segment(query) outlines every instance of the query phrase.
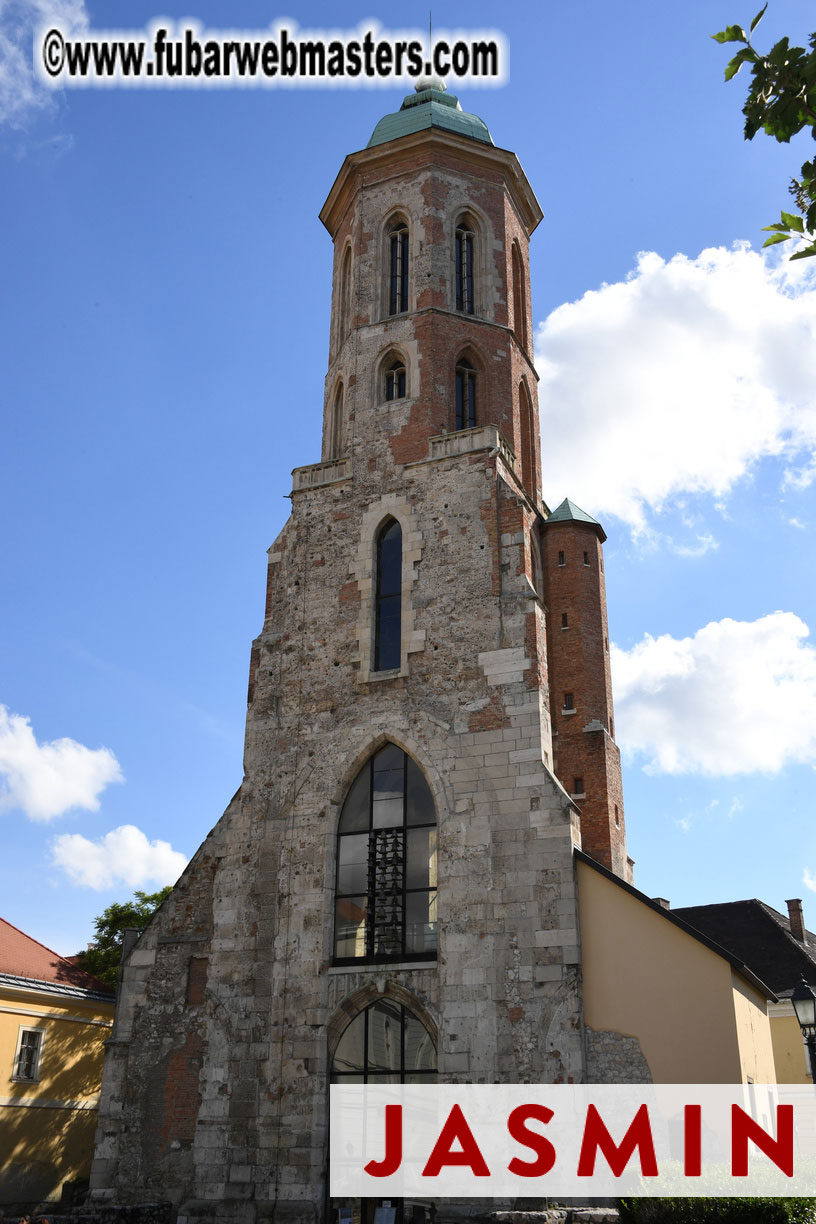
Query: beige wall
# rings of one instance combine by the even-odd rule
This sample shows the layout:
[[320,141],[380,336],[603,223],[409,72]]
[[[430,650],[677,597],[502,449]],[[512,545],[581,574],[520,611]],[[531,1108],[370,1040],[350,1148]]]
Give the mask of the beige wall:
[[799,1025],[790,1002],[786,1001],[770,1005],[771,1030],[777,1082],[782,1083],[810,1083],[811,1079],[808,1057]]
[[656,1083],[736,1083],[749,1077],[758,1082],[774,1081],[769,1027],[764,999],[732,972],[731,964],[625,890],[584,863],[577,864],[586,1025],[595,1030],[609,1030],[637,1038]]
[[[80,1000],[58,1000],[44,992],[20,990],[0,993],[0,1204],[59,1198],[63,1182],[85,1179],[89,1173],[101,1078],[104,1041],[110,1036],[114,1004],[88,1004]],[[13,1078],[20,1027],[41,1030],[43,1038],[38,1080],[22,1081]]]

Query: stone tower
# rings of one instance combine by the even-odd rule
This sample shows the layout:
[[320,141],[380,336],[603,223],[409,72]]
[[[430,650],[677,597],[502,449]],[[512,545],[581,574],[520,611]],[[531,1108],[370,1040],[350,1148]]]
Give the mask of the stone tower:
[[[581,810],[555,776],[548,663],[564,687],[563,634],[548,648],[546,598],[597,633],[601,528],[570,519],[549,528],[541,493],[536,377],[532,362],[528,243],[542,213],[515,155],[495,147],[487,129],[436,82],[426,82],[378,125],[366,149],[347,156],[320,215],[334,242],[333,302],[321,462],[294,470],[291,517],[270,550],[265,624],[252,649],[243,784],[125,963],[115,1035],[108,1050],[92,1186],[98,1199],[172,1198],[182,1219],[321,1221],[329,1216],[326,1168],[329,1079],[436,1078],[469,1082],[564,1082],[585,1077],[574,847],[581,844]],[[600,724],[576,737],[558,723],[566,771],[611,794],[610,738],[609,668],[594,646],[581,656],[572,686],[582,716]],[[550,551],[562,548],[592,549],[595,585],[557,591]],[[626,857],[621,837],[591,842],[619,871]],[[372,1205],[356,1203],[351,1218],[366,1224]]]

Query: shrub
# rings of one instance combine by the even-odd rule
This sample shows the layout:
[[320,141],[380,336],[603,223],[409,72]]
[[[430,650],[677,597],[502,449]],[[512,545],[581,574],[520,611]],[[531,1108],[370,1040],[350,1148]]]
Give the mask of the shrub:
[[816,1200],[808,1198],[645,1198],[619,1200],[618,1207],[622,1224],[816,1224]]

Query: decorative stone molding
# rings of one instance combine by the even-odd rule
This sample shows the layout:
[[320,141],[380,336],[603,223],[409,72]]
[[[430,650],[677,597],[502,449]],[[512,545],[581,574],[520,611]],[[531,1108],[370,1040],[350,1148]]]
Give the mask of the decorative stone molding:
[[351,461],[349,457],[342,458],[296,468],[292,470],[293,481],[292,492],[294,493],[351,479]]

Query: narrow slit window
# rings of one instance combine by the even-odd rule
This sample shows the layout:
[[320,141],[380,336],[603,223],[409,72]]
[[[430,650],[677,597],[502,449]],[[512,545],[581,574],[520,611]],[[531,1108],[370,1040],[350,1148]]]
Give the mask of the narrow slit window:
[[384,671],[400,668],[401,659],[402,548],[402,532],[398,521],[391,519],[383,525],[377,540],[377,578],[374,671]]
[[590,565],[589,557],[589,553],[585,550],[583,553],[583,563],[586,567]]
[[573,781],[573,794],[577,796],[584,794],[584,782],[582,777],[576,776]]
[[463,359],[456,365],[456,430],[460,430],[474,427],[476,423],[476,376],[475,371],[470,363]]
[[575,709],[574,698],[574,694],[571,692],[565,692],[564,697],[563,710],[570,711]]
[[561,628],[567,628],[569,623],[568,620],[568,613],[563,612],[561,616]]
[[558,551],[558,566],[562,568],[565,564],[565,555],[564,551]]
[[460,226],[456,228],[455,243],[456,305],[457,310],[470,314],[474,313],[474,233],[464,226]]
[[408,246],[409,238],[407,226],[403,223],[399,223],[392,231],[390,235],[390,279],[389,314],[393,315],[406,311],[408,307]]

